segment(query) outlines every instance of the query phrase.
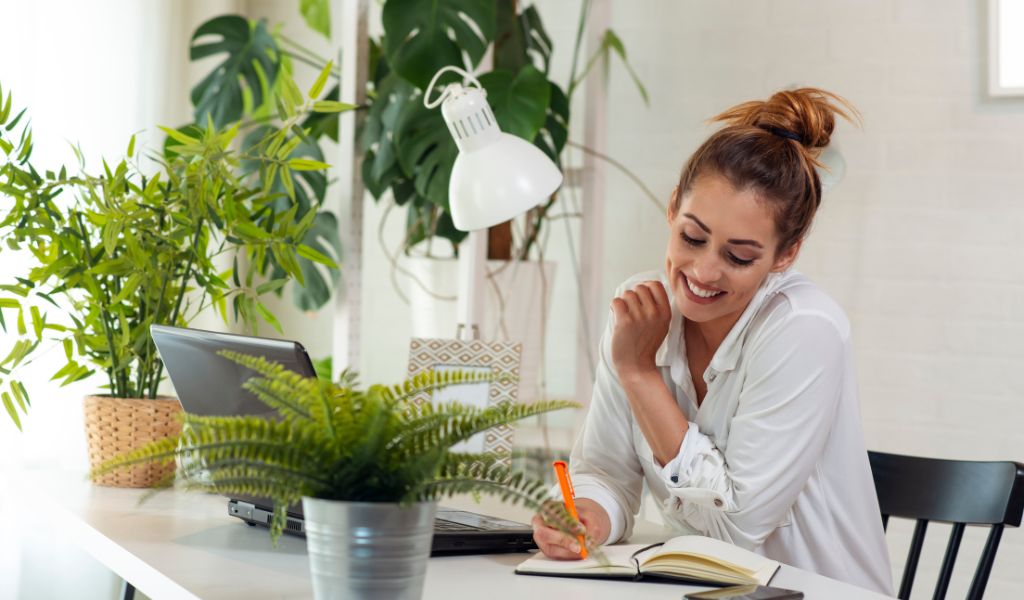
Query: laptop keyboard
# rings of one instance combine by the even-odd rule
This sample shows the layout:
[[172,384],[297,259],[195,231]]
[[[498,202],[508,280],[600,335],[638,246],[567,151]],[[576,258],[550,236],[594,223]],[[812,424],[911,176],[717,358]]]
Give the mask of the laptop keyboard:
[[480,528],[472,526],[442,519],[435,519],[434,527],[435,531],[478,531]]

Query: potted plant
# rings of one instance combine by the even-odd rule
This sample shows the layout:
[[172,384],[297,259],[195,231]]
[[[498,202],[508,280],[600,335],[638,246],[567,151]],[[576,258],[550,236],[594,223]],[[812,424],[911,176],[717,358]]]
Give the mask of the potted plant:
[[[413,312],[413,334],[422,337],[450,337],[456,332],[456,260],[465,232],[455,229],[449,212],[448,186],[458,149],[438,109],[426,109],[423,101],[429,82],[440,69],[454,64],[474,72],[502,131],[532,142],[562,168],[567,161],[572,99],[579,85],[594,65],[616,53],[630,71],[621,42],[611,29],[580,71],[577,67],[589,4],[583,1],[568,80],[561,85],[551,70],[554,47],[534,4],[509,0],[474,2],[447,0],[428,5],[412,0],[386,0],[382,10],[383,35],[371,48],[371,104],[360,140],[365,156],[362,166],[363,183],[378,202],[390,201],[405,209],[406,234],[394,260],[404,262],[410,275],[409,297]],[[539,377],[556,265],[544,259],[544,230],[554,212],[571,213],[576,211],[556,210],[558,191],[543,204],[524,215],[518,228],[508,221],[489,230],[486,306],[482,332],[487,339],[521,339],[524,343],[520,397],[526,402],[543,395]],[[451,73],[439,83],[455,81]],[[633,75],[642,95],[647,94]]]
[[[151,324],[186,325],[203,310],[215,309],[226,322],[231,314],[254,330],[261,319],[279,328],[275,316],[260,302],[263,295],[281,288],[291,277],[302,283],[304,274],[297,260],[300,256],[335,269],[334,260],[302,243],[317,213],[315,204],[303,211],[295,199],[293,173],[325,170],[326,163],[288,156],[306,134],[297,125],[312,112],[336,112],[349,108],[339,103],[318,100],[330,69],[329,64],[305,98],[289,79],[280,103],[281,127],[264,128],[259,140],[241,151],[234,150],[234,138],[251,124],[237,121],[224,127],[207,126],[190,134],[165,128],[171,141],[168,153],[149,157],[158,167],[146,171],[131,139],[124,159],[94,174],[87,171],[80,150],[77,170],[41,171],[32,165],[32,130],[23,123],[24,110],[13,116],[11,94],[0,108],[0,235],[8,250],[28,253],[32,265],[13,281],[0,284],[0,327],[17,330],[16,342],[0,363],[0,398],[16,426],[30,403],[27,390],[18,377],[17,369],[54,347],[63,349],[63,362],[51,376],[65,385],[99,373],[107,380],[102,394],[85,398],[85,413],[90,459],[96,464],[144,441],[175,433],[178,426],[173,414],[181,409],[175,400],[157,397],[164,370],[148,332]],[[103,478],[100,484],[149,486],[167,473],[151,469]],[[280,276],[268,279],[259,276],[271,259],[282,268]],[[287,211],[275,212],[271,206],[282,201],[292,204]]]
[[225,352],[221,354],[258,374],[243,385],[277,413],[275,420],[252,416],[211,417],[183,414],[184,432],[177,437],[155,442],[102,465],[94,474],[103,474],[132,465],[155,462],[171,465],[180,457],[182,486],[222,494],[245,494],[272,498],[275,507],[270,534],[276,539],[283,532],[287,506],[302,500],[315,598],[420,598],[438,498],[457,493],[489,493],[536,508],[547,507],[550,518],[568,531],[575,525],[560,503],[546,503],[549,485],[507,472],[496,455],[454,452],[452,446],[492,427],[548,411],[578,406],[568,401],[547,401],[528,405],[505,403],[481,409],[453,402],[435,406],[429,400],[430,392],[449,385],[494,380],[490,375],[426,372],[396,386],[371,385],[365,390],[356,387],[354,375],[344,372],[337,383],[297,374],[265,359]]
[[[457,149],[439,111],[424,108],[423,95],[432,76],[445,65],[465,66],[477,74],[502,130],[533,142],[561,166],[568,148],[572,97],[593,67],[616,56],[622,60],[644,98],[647,94],[627,62],[623,44],[611,29],[604,32],[601,45],[588,57],[579,56],[590,2],[582,2],[569,77],[565,84],[556,83],[551,72],[552,42],[534,5],[513,0],[440,0],[428,4],[414,0],[387,0],[382,3],[383,36],[370,42],[368,101],[358,143],[364,155],[361,172],[363,184],[377,202],[389,202],[405,210],[405,236],[392,258],[393,268],[408,275],[414,337],[449,337],[455,334],[455,257],[466,234],[454,228],[448,210],[448,184]],[[577,212],[556,209],[558,196],[554,195],[545,204],[526,214],[522,228],[513,228],[510,222],[490,229],[487,298],[484,337],[504,340],[514,334],[524,341],[520,398],[527,401],[540,396],[538,374],[555,264],[543,261],[543,233],[551,214]],[[201,25],[193,39],[192,58],[202,58],[201,34],[217,34],[236,42],[224,45],[229,54],[224,64],[235,64],[246,79],[257,80],[258,72],[290,71],[297,62],[318,68],[328,61],[262,22],[247,22],[242,16],[219,16]],[[234,116],[245,111],[241,102],[206,102],[199,85],[193,94],[199,123],[204,111]],[[326,35],[327,2],[303,3],[303,16],[310,27]],[[337,121],[321,121],[310,128],[312,142],[337,133]],[[274,108],[274,88],[255,98],[249,110],[257,114]],[[492,56],[492,65],[482,64],[485,56]],[[338,86],[327,92],[337,99]],[[213,71],[211,81],[222,76]]]

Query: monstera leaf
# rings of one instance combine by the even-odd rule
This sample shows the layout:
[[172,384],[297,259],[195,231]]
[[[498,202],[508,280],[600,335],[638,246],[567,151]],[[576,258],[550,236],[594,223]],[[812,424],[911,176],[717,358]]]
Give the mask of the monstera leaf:
[[[246,96],[251,95],[252,106],[262,106],[267,91],[276,78],[280,63],[280,52],[264,21],[253,22],[235,14],[212,19],[202,24],[193,35],[189,58],[194,61],[205,57],[226,53],[226,59],[192,89],[191,97],[196,123],[207,123],[207,114],[212,118],[215,128],[240,119],[246,106]],[[209,35],[218,39],[208,43],[201,41]]]
[[[304,285],[293,287],[293,304],[302,311],[314,311],[320,309],[331,299],[332,291],[337,285],[340,279],[340,269],[332,269],[300,256],[299,263],[304,279]],[[303,244],[324,255],[333,258],[335,263],[341,264],[341,241],[338,234],[338,225],[336,217],[331,212],[321,211],[316,216],[312,225],[303,240]]]
[[496,26],[496,9],[494,0],[434,0],[427,2],[420,0],[387,0],[382,11],[382,20],[386,36],[383,44],[388,63],[399,75],[424,91],[437,70],[450,65],[465,66],[467,57],[470,67],[476,67],[494,38]]
[[455,142],[446,126],[439,110],[425,108],[420,101],[407,101],[397,117],[392,138],[398,161],[405,175],[411,179],[417,194],[448,211],[448,187],[453,165],[458,153]]
[[566,95],[558,85],[548,81],[550,89],[550,100],[546,113],[544,125],[534,140],[535,144],[548,155],[557,166],[561,167],[561,153],[567,141],[570,115],[570,104]]
[[480,76],[479,80],[487,93],[487,100],[502,131],[532,141],[544,123],[547,110],[550,100],[550,86],[543,74],[531,65],[526,65],[517,74],[500,68]]

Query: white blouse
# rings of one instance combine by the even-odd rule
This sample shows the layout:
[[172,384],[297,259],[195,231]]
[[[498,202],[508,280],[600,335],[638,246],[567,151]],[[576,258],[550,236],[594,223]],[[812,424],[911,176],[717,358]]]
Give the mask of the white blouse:
[[[635,419],[611,361],[611,322],[602,339],[592,402],[583,428],[570,457],[575,494],[598,502],[611,518],[610,544],[630,535],[645,481],[667,524],[682,532],[703,534],[726,541],[791,565],[892,596],[892,574],[861,427],[849,324],[841,308],[806,277],[792,270],[770,274],[714,355],[703,376],[708,391],[699,409],[685,353],[682,316],[674,304],[669,332],[655,358],[663,378],[690,424],[677,456],[664,467],[658,464]],[[631,277],[616,292],[616,296],[645,280],[660,279],[669,291],[664,275],[647,273]]]

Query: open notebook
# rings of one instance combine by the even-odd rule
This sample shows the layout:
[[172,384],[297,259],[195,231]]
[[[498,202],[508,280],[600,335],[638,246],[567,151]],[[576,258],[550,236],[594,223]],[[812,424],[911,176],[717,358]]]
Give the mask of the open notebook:
[[719,585],[748,584],[768,585],[780,565],[778,562],[719,540],[697,535],[689,535],[673,538],[663,543],[651,545],[640,544],[606,546],[602,549],[610,564],[606,565],[591,557],[581,560],[553,560],[539,553],[532,556],[516,568],[516,573],[522,574],[592,578],[642,579],[651,577]]

